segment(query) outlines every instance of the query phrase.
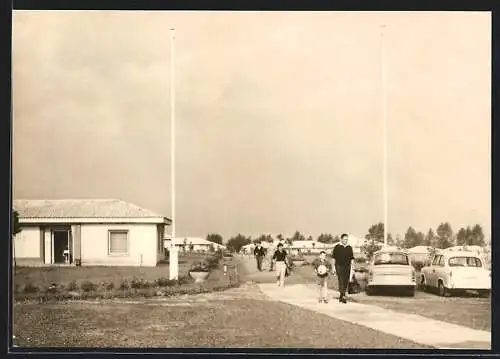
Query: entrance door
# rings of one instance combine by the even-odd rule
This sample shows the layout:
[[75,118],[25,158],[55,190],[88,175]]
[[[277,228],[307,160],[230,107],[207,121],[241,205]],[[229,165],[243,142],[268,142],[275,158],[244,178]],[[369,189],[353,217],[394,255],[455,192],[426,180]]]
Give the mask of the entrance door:
[[68,251],[69,254],[69,230],[54,230],[53,235],[54,247],[54,253],[53,251],[54,259],[54,263],[66,263],[66,260],[65,251]]

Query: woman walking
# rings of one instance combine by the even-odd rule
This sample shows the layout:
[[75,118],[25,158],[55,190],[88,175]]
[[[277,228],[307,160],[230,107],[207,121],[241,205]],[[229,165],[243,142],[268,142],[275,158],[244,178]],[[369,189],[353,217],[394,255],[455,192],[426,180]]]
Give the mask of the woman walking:
[[275,252],[272,258],[275,263],[276,274],[277,278],[277,285],[281,287],[285,286],[284,285],[284,281],[287,268],[287,264],[286,261],[287,257],[287,253],[283,248],[283,244],[279,243]]

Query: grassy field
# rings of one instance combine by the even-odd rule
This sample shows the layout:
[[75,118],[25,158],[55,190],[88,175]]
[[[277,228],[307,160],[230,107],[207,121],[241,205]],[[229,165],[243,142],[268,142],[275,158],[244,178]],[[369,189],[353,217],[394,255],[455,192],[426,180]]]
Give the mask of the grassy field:
[[337,320],[326,316],[285,304],[245,298],[245,293],[242,298],[236,298],[231,300],[202,296],[198,299],[173,301],[163,300],[142,300],[131,303],[123,302],[67,302],[55,304],[19,304],[14,307],[14,343],[19,346],[27,347],[139,347],[180,348],[201,347],[220,348],[277,347],[288,348],[293,347],[316,348],[426,348],[421,345],[393,336]]

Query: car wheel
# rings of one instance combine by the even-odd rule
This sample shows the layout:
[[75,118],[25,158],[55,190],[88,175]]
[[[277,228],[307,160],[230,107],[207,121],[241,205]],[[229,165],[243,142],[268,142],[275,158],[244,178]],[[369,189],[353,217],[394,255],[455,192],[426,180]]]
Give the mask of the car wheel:
[[479,292],[479,296],[483,298],[489,298],[490,296],[491,291],[489,290],[480,290]]
[[438,286],[438,292],[440,296],[445,297],[449,297],[450,295],[450,294],[449,290],[445,287],[443,282],[441,281],[439,281]]

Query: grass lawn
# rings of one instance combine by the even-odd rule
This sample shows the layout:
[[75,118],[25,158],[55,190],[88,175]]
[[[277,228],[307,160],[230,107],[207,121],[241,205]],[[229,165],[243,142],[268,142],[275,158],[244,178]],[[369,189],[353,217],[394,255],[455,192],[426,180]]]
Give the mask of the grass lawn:
[[[160,264],[156,267],[54,267],[18,268],[14,280],[14,288],[15,300],[47,300],[52,299],[59,300],[75,296],[84,298],[95,297],[102,297],[109,298],[113,296],[130,297],[143,296],[150,297],[156,295],[175,295],[185,293],[197,293],[215,290],[223,290],[236,285],[238,280],[230,266],[235,264],[234,260],[221,259],[219,267],[211,270],[207,280],[200,285],[187,277],[191,265],[194,261],[201,260],[203,256],[197,256],[181,257],[179,261],[179,279],[184,278],[180,285],[168,284],[165,280],[159,287],[154,281],[160,278],[169,279],[169,264]],[[134,279],[139,281],[144,280],[148,282],[146,286],[128,288]],[[48,293],[48,289],[51,284],[58,284],[58,289],[53,293]],[[92,290],[88,286],[81,286],[85,281],[89,281],[96,286]],[[224,263],[229,265],[228,275],[224,275],[223,270]],[[34,291],[25,289],[25,284],[30,284],[36,287]],[[121,283],[127,284],[126,288],[121,288]],[[108,287],[110,283],[114,283],[114,288]],[[74,281],[76,286],[70,285]],[[76,291],[77,293],[69,294]]]
[[[440,297],[435,294],[417,291],[415,298],[394,296],[390,293],[384,293],[384,295],[374,296],[367,296],[362,293],[352,296],[357,303],[375,305],[383,308],[405,313],[421,315],[421,316],[446,322],[465,326],[471,328],[481,330],[491,331],[491,300],[466,295],[447,298]],[[315,283],[315,275],[312,266],[300,266],[295,271],[295,275],[305,282]],[[336,277],[329,281],[329,287],[333,290],[337,290],[337,279]],[[363,288],[364,283],[360,283]]]
[[[48,286],[53,283],[60,284],[67,284],[74,280],[78,284],[87,280],[97,284],[104,282],[112,282],[118,287],[123,280],[131,280],[135,278],[153,281],[161,277],[169,278],[169,267],[168,263],[161,263],[154,267],[137,267],[93,266],[71,267],[17,267],[13,280],[13,284],[21,286],[27,283],[31,283],[41,287]],[[179,277],[188,275],[189,268],[194,261],[202,260],[203,255],[194,255],[187,256],[179,256]]]
[[173,347],[179,348],[200,347],[222,348],[233,347],[264,347],[349,348],[426,348],[421,345],[367,328],[344,322],[319,314],[286,304],[254,299],[239,298],[231,299],[210,299],[211,293],[194,300],[185,299],[175,301],[166,299],[162,300],[145,299],[133,302],[65,302],[54,304],[19,304],[14,306],[14,344],[23,347]]

